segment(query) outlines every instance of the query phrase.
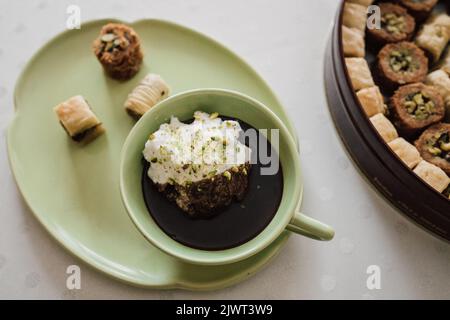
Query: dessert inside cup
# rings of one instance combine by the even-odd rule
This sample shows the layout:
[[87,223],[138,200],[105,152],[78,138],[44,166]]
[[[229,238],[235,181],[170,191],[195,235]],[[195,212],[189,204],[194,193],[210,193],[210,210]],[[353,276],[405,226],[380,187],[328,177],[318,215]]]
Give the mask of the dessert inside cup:
[[[209,250],[218,250],[231,248],[250,240],[262,231],[270,222],[277,211],[283,192],[283,179],[282,170],[279,165],[277,153],[268,140],[253,127],[244,121],[214,113],[195,111],[192,119],[182,122],[176,117],[172,117],[169,123],[163,123],[156,132],[151,133],[143,151],[144,163],[142,174],[142,190],[149,213],[163,231],[177,241],[194,248]],[[261,157],[257,149],[264,144],[265,153]],[[270,169],[270,165],[277,167],[269,174],[264,173]],[[264,164],[263,156],[271,162]]]
[[281,121],[266,107],[250,97],[230,91],[215,89],[204,89],[182,93],[167,99],[148,111],[137,123],[130,133],[122,150],[121,173],[121,190],[124,203],[132,220],[147,239],[166,252],[187,261],[203,264],[221,264],[241,260],[260,251],[273,241],[293,223],[298,228],[293,231],[318,239],[331,239],[333,234],[332,229],[310,218],[296,217],[296,211],[300,204],[302,187],[297,150],[294,141]]

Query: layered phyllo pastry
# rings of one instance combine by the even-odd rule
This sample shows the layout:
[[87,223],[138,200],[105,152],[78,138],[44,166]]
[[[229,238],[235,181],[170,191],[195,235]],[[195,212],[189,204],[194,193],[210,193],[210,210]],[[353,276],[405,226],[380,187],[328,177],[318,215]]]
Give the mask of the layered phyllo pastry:
[[441,14],[441,15],[430,18],[422,27],[418,33],[415,40],[416,44],[421,48],[426,51],[432,62],[438,61],[441,55],[444,51],[449,41],[450,37],[450,17],[445,14]]
[[396,129],[389,119],[384,116],[384,115],[380,113],[371,117],[370,120],[372,124],[375,128],[376,130],[383,139],[387,143],[399,137]]
[[423,51],[414,44],[410,42],[400,42],[386,45],[382,48],[377,57],[377,75],[380,82],[387,90],[394,90],[399,86],[411,83],[420,82],[424,80],[428,72],[428,60]]
[[400,137],[395,139],[388,143],[388,144],[391,149],[401,160],[403,162],[412,170],[422,159],[419,152],[416,147],[404,139]]
[[382,95],[378,86],[372,86],[374,87],[365,88],[360,90],[356,93],[359,101],[363,109],[368,117],[371,117],[379,113],[385,114],[387,109],[386,105],[384,101],[384,97]]
[[430,14],[436,4],[437,4],[438,0],[399,0],[399,2],[403,7],[407,8],[410,13],[419,21],[422,21],[426,19]]
[[417,175],[425,182],[441,194],[450,184],[450,179],[445,173],[442,169],[424,160],[422,160],[416,167],[413,171]]
[[162,124],[158,130],[150,135],[143,152],[144,158],[149,162],[148,176],[160,192],[164,193],[169,200],[174,201],[181,210],[193,217],[202,217],[211,215],[218,209],[229,205],[234,199],[241,200],[244,196],[248,186],[249,180],[251,149],[239,141],[239,136],[242,132],[239,122],[231,120],[222,120],[217,113],[209,114],[197,111],[194,115],[194,121],[189,124],[183,123],[173,116],[170,123]]
[[165,81],[159,75],[155,74],[148,74],[129,95],[124,105],[126,112],[135,119],[139,119],[142,115],[150,109],[156,104],[164,99],[169,95],[170,91],[169,87]]
[[355,91],[365,88],[373,87],[375,85],[367,62],[364,58],[346,58],[345,61],[350,79],[353,87]]
[[141,49],[140,39],[135,31],[130,27],[123,24],[115,23],[110,23],[102,27],[99,37],[93,42],[93,51],[107,74],[115,79],[122,80],[126,80],[131,78],[139,71],[143,58],[143,53]]
[[441,123],[432,126],[422,133],[422,134],[416,142],[416,146],[420,153],[423,159],[439,167],[445,172],[450,175],[450,124],[445,123]]
[[342,39],[344,55],[347,57],[358,57],[363,58],[365,55],[365,42],[364,35],[357,29],[344,26],[342,28]]
[[390,43],[405,41],[411,39],[415,29],[415,21],[413,17],[409,15],[406,9],[398,5],[391,3],[380,3],[379,5],[381,16],[381,29],[373,28],[367,29],[369,38],[375,45],[380,46]]
[[364,35],[366,26],[367,18],[367,6],[356,3],[349,2],[347,1],[344,6],[343,17],[342,16],[343,21],[343,25],[349,28],[352,28]]
[[410,136],[418,132],[432,124],[439,122],[444,118],[445,114],[444,102],[443,99],[437,90],[430,86],[425,85],[422,83],[416,83],[402,86],[398,89],[392,97],[390,102],[390,106],[396,127],[406,136]]
[[444,71],[442,70],[436,70],[427,75],[425,82],[430,85],[436,88],[444,98],[448,96],[450,96],[450,78],[448,74]]
[[425,83],[434,87],[440,94],[443,97],[446,110],[446,121],[450,121],[450,77],[445,71],[441,70],[437,70],[427,75]]
[[58,118],[61,125],[72,140],[81,143],[87,143],[93,140],[105,131],[103,126],[90,107],[87,101],[80,95],[71,98],[61,103],[54,108],[54,110]]

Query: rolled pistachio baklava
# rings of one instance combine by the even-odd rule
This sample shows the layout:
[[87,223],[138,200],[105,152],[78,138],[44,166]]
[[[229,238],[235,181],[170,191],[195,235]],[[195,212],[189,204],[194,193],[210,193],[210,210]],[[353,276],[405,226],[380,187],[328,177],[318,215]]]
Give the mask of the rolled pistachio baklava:
[[418,140],[416,140],[415,144],[421,155],[423,159],[439,167],[445,172],[450,175],[450,124],[445,123],[441,123],[432,126],[422,133]]
[[136,32],[130,27],[123,24],[115,23],[110,23],[102,27],[99,37],[93,42],[93,51],[107,74],[113,78],[119,80],[126,80],[131,78],[139,71],[143,58],[143,54],[141,49],[140,40]]
[[379,6],[381,14],[381,28],[379,29],[375,28],[367,29],[369,39],[376,45],[382,46],[387,43],[391,43],[409,40],[412,36],[415,29],[415,21],[413,17],[409,15],[406,9],[398,5],[390,3],[380,3]]
[[425,85],[422,83],[416,83],[402,86],[398,89],[392,97],[390,101],[390,106],[396,127],[406,136],[410,136],[418,132],[432,124],[439,122],[444,118],[445,112],[444,103],[443,99],[437,90],[430,86]]
[[93,140],[105,131],[102,124],[93,112],[88,103],[80,94],[71,98],[61,103],[54,108],[54,110],[62,126],[66,132],[71,138],[73,140],[80,143],[87,143]]
[[377,69],[377,75],[383,87],[389,90],[394,90],[399,86],[411,83],[420,82],[424,80],[428,72],[428,59],[423,51],[413,43],[409,42],[399,42],[384,46],[378,54]]
[[407,8],[410,13],[419,21],[422,21],[426,19],[430,14],[436,4],[437,4],[438,0],[399,0],[399,2],[403,7]]

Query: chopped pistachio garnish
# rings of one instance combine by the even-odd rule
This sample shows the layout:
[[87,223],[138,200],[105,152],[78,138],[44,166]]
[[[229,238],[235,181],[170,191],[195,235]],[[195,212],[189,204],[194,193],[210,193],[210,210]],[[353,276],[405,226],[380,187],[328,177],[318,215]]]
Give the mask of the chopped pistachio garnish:
[[224,173],[223,171],[223,175],[229,180],[231,180],[232,176],[230,172],[229,171],[225,171]]
[[440,144],[440,148],[444,151],[450,151],[450,142],[446,142],[440,141],[439,146]]
[[154,163],[158,162],[158,159],[155,157],[151,159],[151,162]]
[[409,95],[405,98],[404,106],[405,106],[408,113],[415,118],[419,120],[424,120],[435,113],[436,107],[435,109],[435,104],[425,93],[421,92],[417,92]]
[[101,41],[106,42],[111,42],[115,40],[116,39],[116,35],[113,33],[107,33],[105,34],[101,37]]
[[442,150],[436,147],[429,147],[428,150],[431,154],[436,155],[440,155],[442,152]]
[[409,50],[393,50],[390,54],[390,58],[389,62],[391,67],[393,71],[398,72],[410,72],[414,71],[418,68],[416,63],[413,63],[413,59]]
[[438,134],[436,134],[427,142],[428,148],[428,152],[429,152],[433,155],[441,158],[446,160],[446,161],[450,162],[450,134],[447,132],[441,133],[443,132],[438,132]]
[[125,48],[129,44],[128,40],[119,38],[118,36],[113,33],[110,32],[103,35],[102,34],[101,40],[104,45],[103,44],[102,50],[107,52],[111,52],[116,48]]
[[[242,130],[238,122],[231,120],[224,121],[215,115],[197,112],[194,115],[195,120],[190,124],[180,122],[177,118],[172,117],[170,123],[165,123],[161,125],[159,130],[150,135],[143,152],[145,159],[152,164],[148,170],[148,176],[156,183],[169,183],[167,179],[172,178],[177,185],[183,186],[189,181],[196,182],[206,178],[211,181],[216,177],[227,176],[235,171],[239,172],[243,169],[239,166],[249,161],[250,151],[247,147],[239,142],[238,137]],[[240,153],[236,154],[236,145],[240,145]],[[231,130],[226,127],[231,124]]]
[[211,114],[210,115],[210,119],[216,119],[219,115],[219,113],[215,112]]
[[382,14],[381,20],[382,26],[387,32],[395,35],[399,34],[403,32],[405,28],[405,17],[401,15],[398,15],[394,13],[390,12],[383,15]]

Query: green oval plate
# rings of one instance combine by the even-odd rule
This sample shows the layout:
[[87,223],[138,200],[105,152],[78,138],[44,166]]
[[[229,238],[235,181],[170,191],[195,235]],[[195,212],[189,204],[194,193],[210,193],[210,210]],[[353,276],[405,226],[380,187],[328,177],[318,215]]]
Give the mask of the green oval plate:
[[[112,80],[106,76],[91,50],[91,44],[105,23],[118,20],[100,20],[82,24],[81,30],[65,31],[46,44],[28,63],[18,81],[15,92],[16,115],[9,128],[7,138],[10,163],[18,185],[26,202],[36,217],[50,234],[69,251],[93,267],[115,278],[140,286],[158,288],[215,289],[234,284],[252,275],[266,264],[280,249],[288,238],[288,231],[263,252],[245,261],[230,265],[209,267],[189,265],[163,253],[146,241],[139,233],[130,220],[122,204],[119,192],[119,162],[122,145],[134,122],[124,111],[122,106],[127,95],[149,71],[160,74],[170,85],[173,93],[195,88],[210,87],[233,89],[252,96],[270,107],[286,123],[295,138],[294,131],[278,99],[259,75],[240,58],[224,47],[211,39],[191,30],[168,22],[156,20],[143,20],[130,24],[141,36],[145,55],[144,65],[139,73],[129,81],[122,83]],[[80,93],[88,100],[106,128],[107,133],[85,147],[81,147],[70,141],[56,119],[52,107],[69,97]]]

